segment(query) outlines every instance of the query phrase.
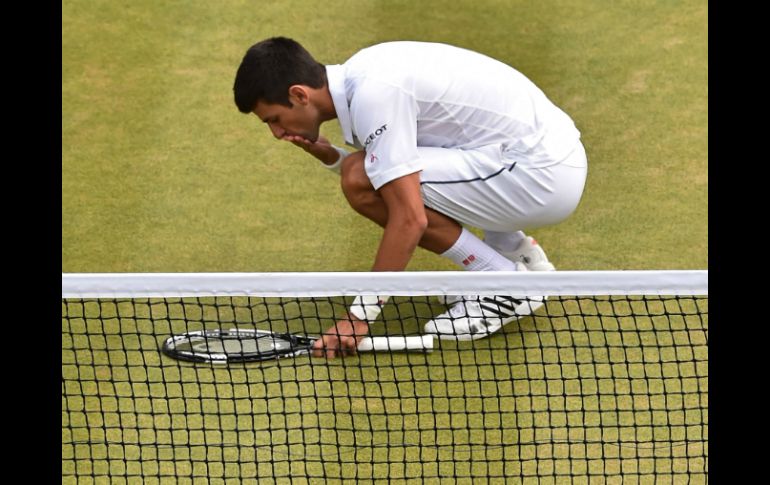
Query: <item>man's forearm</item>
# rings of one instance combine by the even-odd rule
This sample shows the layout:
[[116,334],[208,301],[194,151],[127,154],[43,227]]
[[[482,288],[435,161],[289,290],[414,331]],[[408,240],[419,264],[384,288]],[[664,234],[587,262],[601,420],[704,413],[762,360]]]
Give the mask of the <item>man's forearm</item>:
[[414,251],[428,226],[428,222],[420,191],[419,173],[415,172],[396,179],[382,186],[379,190],[387,208],[387,222],[374,264],[373,271],[401,271],[405,269]]
[[372,271],[402,271],[406,268],[426,228],[426,224],[416,221],[394,221],[387,224],[380,244]]

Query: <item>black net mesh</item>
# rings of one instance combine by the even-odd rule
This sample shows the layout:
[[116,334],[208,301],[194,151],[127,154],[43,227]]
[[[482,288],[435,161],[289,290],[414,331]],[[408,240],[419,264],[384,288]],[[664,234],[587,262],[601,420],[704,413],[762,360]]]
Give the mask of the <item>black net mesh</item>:
[[[308,483],[329,481],[487,483],[706,483],[708,470],[708,296],[628,296],[552,297],[532,316],[520,318],[488,338],[460,342],[441,339],[432,353],[378,352],[331,360],[305,356],[275,361],[222,366],[181,362],[161,354],[159,347],[168,336],[203,329],[253,328],[318,335],[345,313],[351,298],[268,298],[246,297],[127,299],[62,299],[62,483],[240,483],[246,481]],[[371,329],[373,335],[419,335],[425,322],[447,308],[423,296],[393,298]]]

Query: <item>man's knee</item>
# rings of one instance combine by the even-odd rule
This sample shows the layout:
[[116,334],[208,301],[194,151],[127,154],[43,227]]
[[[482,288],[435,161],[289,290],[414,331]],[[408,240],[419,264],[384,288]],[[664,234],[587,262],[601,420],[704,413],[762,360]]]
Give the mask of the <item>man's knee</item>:
[[358,211],[363,210],[378,197],[364,169],[365,152],[359,151],[349,155],[343,160],[341,168],[341,184],[342,190],[346,198],[352,207]]

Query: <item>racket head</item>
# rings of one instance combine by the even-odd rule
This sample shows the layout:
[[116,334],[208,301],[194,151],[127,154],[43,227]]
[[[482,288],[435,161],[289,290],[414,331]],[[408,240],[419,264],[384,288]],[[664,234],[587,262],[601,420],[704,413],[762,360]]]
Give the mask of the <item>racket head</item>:
[[273,332],[259,329],[215,329],[188,332],[170,337],[163,342],[161,349],[164,354],[175,359],[191,362],[223,364],[232,363],[265,361],[307,353],[315,340],[306,336]]

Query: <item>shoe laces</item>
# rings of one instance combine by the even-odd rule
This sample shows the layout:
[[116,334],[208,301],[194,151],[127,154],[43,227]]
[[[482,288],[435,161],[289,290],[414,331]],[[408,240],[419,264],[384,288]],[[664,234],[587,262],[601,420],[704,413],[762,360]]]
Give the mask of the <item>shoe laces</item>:
[[477,296],[457,296],[454,304],[450,307],[449,312],[450,316],[458,318],[467,316],[469,313],[469,307],[479,307],[478,298]]

